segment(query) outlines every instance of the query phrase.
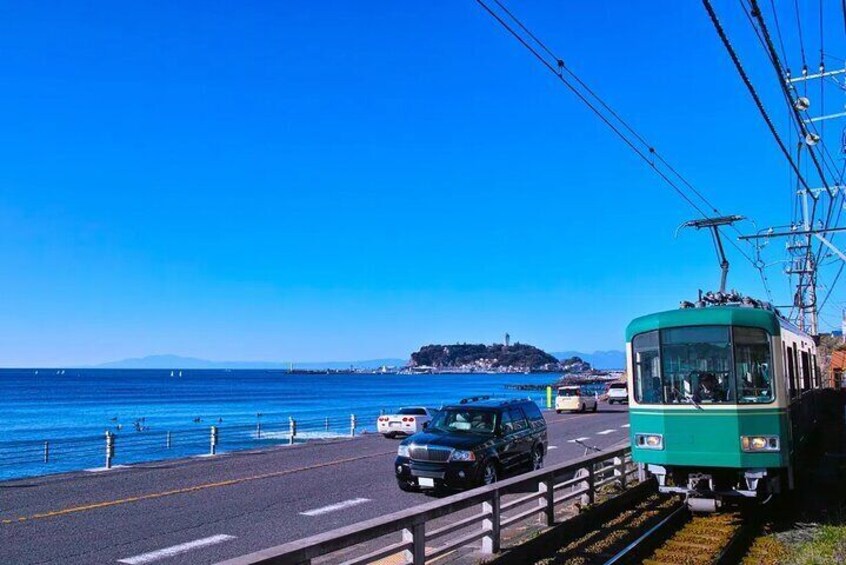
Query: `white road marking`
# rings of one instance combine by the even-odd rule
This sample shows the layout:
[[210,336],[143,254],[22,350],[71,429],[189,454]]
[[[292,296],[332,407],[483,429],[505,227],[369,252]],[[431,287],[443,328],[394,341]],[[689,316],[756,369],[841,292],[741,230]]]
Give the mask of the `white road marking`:
[[548,446],[548,450],[553,450],[559,448],[556,446]]
[[152,562],[170,557],[196,549],[218,544],[230,540],[235,539],[235,536],[221,534],[196,540],[136,556],[118,560],[119,563],[123,563],[129,565],[139,565]]
[[303,515],[312,517],[332,512],[368,502],[371,500],[367,498],[355,498],[338,503],[299,513]]
[[623,428],[629,428],[630,426],[630,424],[625,424],[619,427]]
[[571,439],[573,440],[568,440],[568,443],[573,443],[582,442],[587,440],[591,438],[588,437],[579,437],[581,438]]
[[607,429],[600,432],[597,432],[597,435],[606,435],[612,433],[613,433],[617,430],[611,429]]

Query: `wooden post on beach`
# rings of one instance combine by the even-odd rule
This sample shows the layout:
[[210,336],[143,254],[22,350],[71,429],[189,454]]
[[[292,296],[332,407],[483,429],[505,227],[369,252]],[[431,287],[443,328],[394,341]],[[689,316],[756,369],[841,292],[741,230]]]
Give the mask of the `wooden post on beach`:
[[261,421],[257,422],[256,431],[256,433],[257,439],[261,439]]
[[355,414],[351,414],[350,423],[350,437],[354,437],[355,436],[356,426],[356,418]]
[[330,428],[329,418],[327,416],[325,419],[325,431],[328,432]]
[[44,462],[45,464],[49,463],[49,441],[45,441],[44,444]]
[[289,429],[290,433],[289,440],[289,445],[293,445],[295,440],[296,432],[296,421],[293,417],[289,417]]
[[107,470],[112,468],[112,460],[114,456],[114,435],[110,431],[106,431],[105,435],[106,437],[106,462],[105,466]]
[[166,434],[166,449],[170,449],[172,445],[172,438],[171,433],[169,430]]

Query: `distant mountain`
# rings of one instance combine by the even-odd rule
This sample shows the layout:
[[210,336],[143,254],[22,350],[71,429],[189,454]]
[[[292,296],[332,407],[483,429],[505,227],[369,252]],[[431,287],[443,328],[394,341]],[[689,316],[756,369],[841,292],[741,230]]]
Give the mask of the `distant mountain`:
[[626,356],[624,351],[616,350],[610,350],[606,351],[596,351],[592,353],[587,353],[572,351],[558,352],[552,353],[557,359],[562,360],[574,357],[578,357],[587,362],[595,369],[624,369],[626,364]]
[[[288,369],[292,363],[288,362],[240,361],[212,361],[203,359],[173,355],[152,355],[139,358],[132,358],[100,364],[93,367],[98,368],[127,369]],[[408,360],[394,358],[351,361],[306,362],[293,362],[293,368],[298,369],[347,369],[351,367],[361,369],[375,369],[384,365],[396,367],[404,366]]]

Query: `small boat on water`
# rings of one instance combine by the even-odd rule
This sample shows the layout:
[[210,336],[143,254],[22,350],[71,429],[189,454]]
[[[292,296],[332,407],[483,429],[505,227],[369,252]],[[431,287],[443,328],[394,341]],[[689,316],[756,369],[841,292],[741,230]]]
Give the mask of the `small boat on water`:
[[174,377],[174,372],[175,371],[171,370],[170,375],[172,377]]

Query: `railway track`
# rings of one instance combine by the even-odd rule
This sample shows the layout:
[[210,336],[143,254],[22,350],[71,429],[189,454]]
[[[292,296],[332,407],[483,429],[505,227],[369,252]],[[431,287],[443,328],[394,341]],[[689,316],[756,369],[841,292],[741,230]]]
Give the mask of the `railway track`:
[[[591,529],[559,549],[552,555],[536,562],[541,565],[555,565],[559,564],[578,565],[588,565],[610,563],[640,563],[638,556],[646,556],[653,547],[645,551],[644,532],[654,531],[656,524],[677,523],[678,519],[685,519],[686,510],[678,499],[654,493],[600,525]],[[639,551],[629,551],[633,558],[627,556],[620,560],[615,560],[621,553],[621,548],[627,548],[635,544]]]
[[[662,545],[642,562],[646,565],[671,565],[682,564],[697,565],[738,563],[747,550],[755,531],[755,520],[739,512],[691,516],[684,525],[666,538]],[[659,531],[652,535],[662,535]]]

